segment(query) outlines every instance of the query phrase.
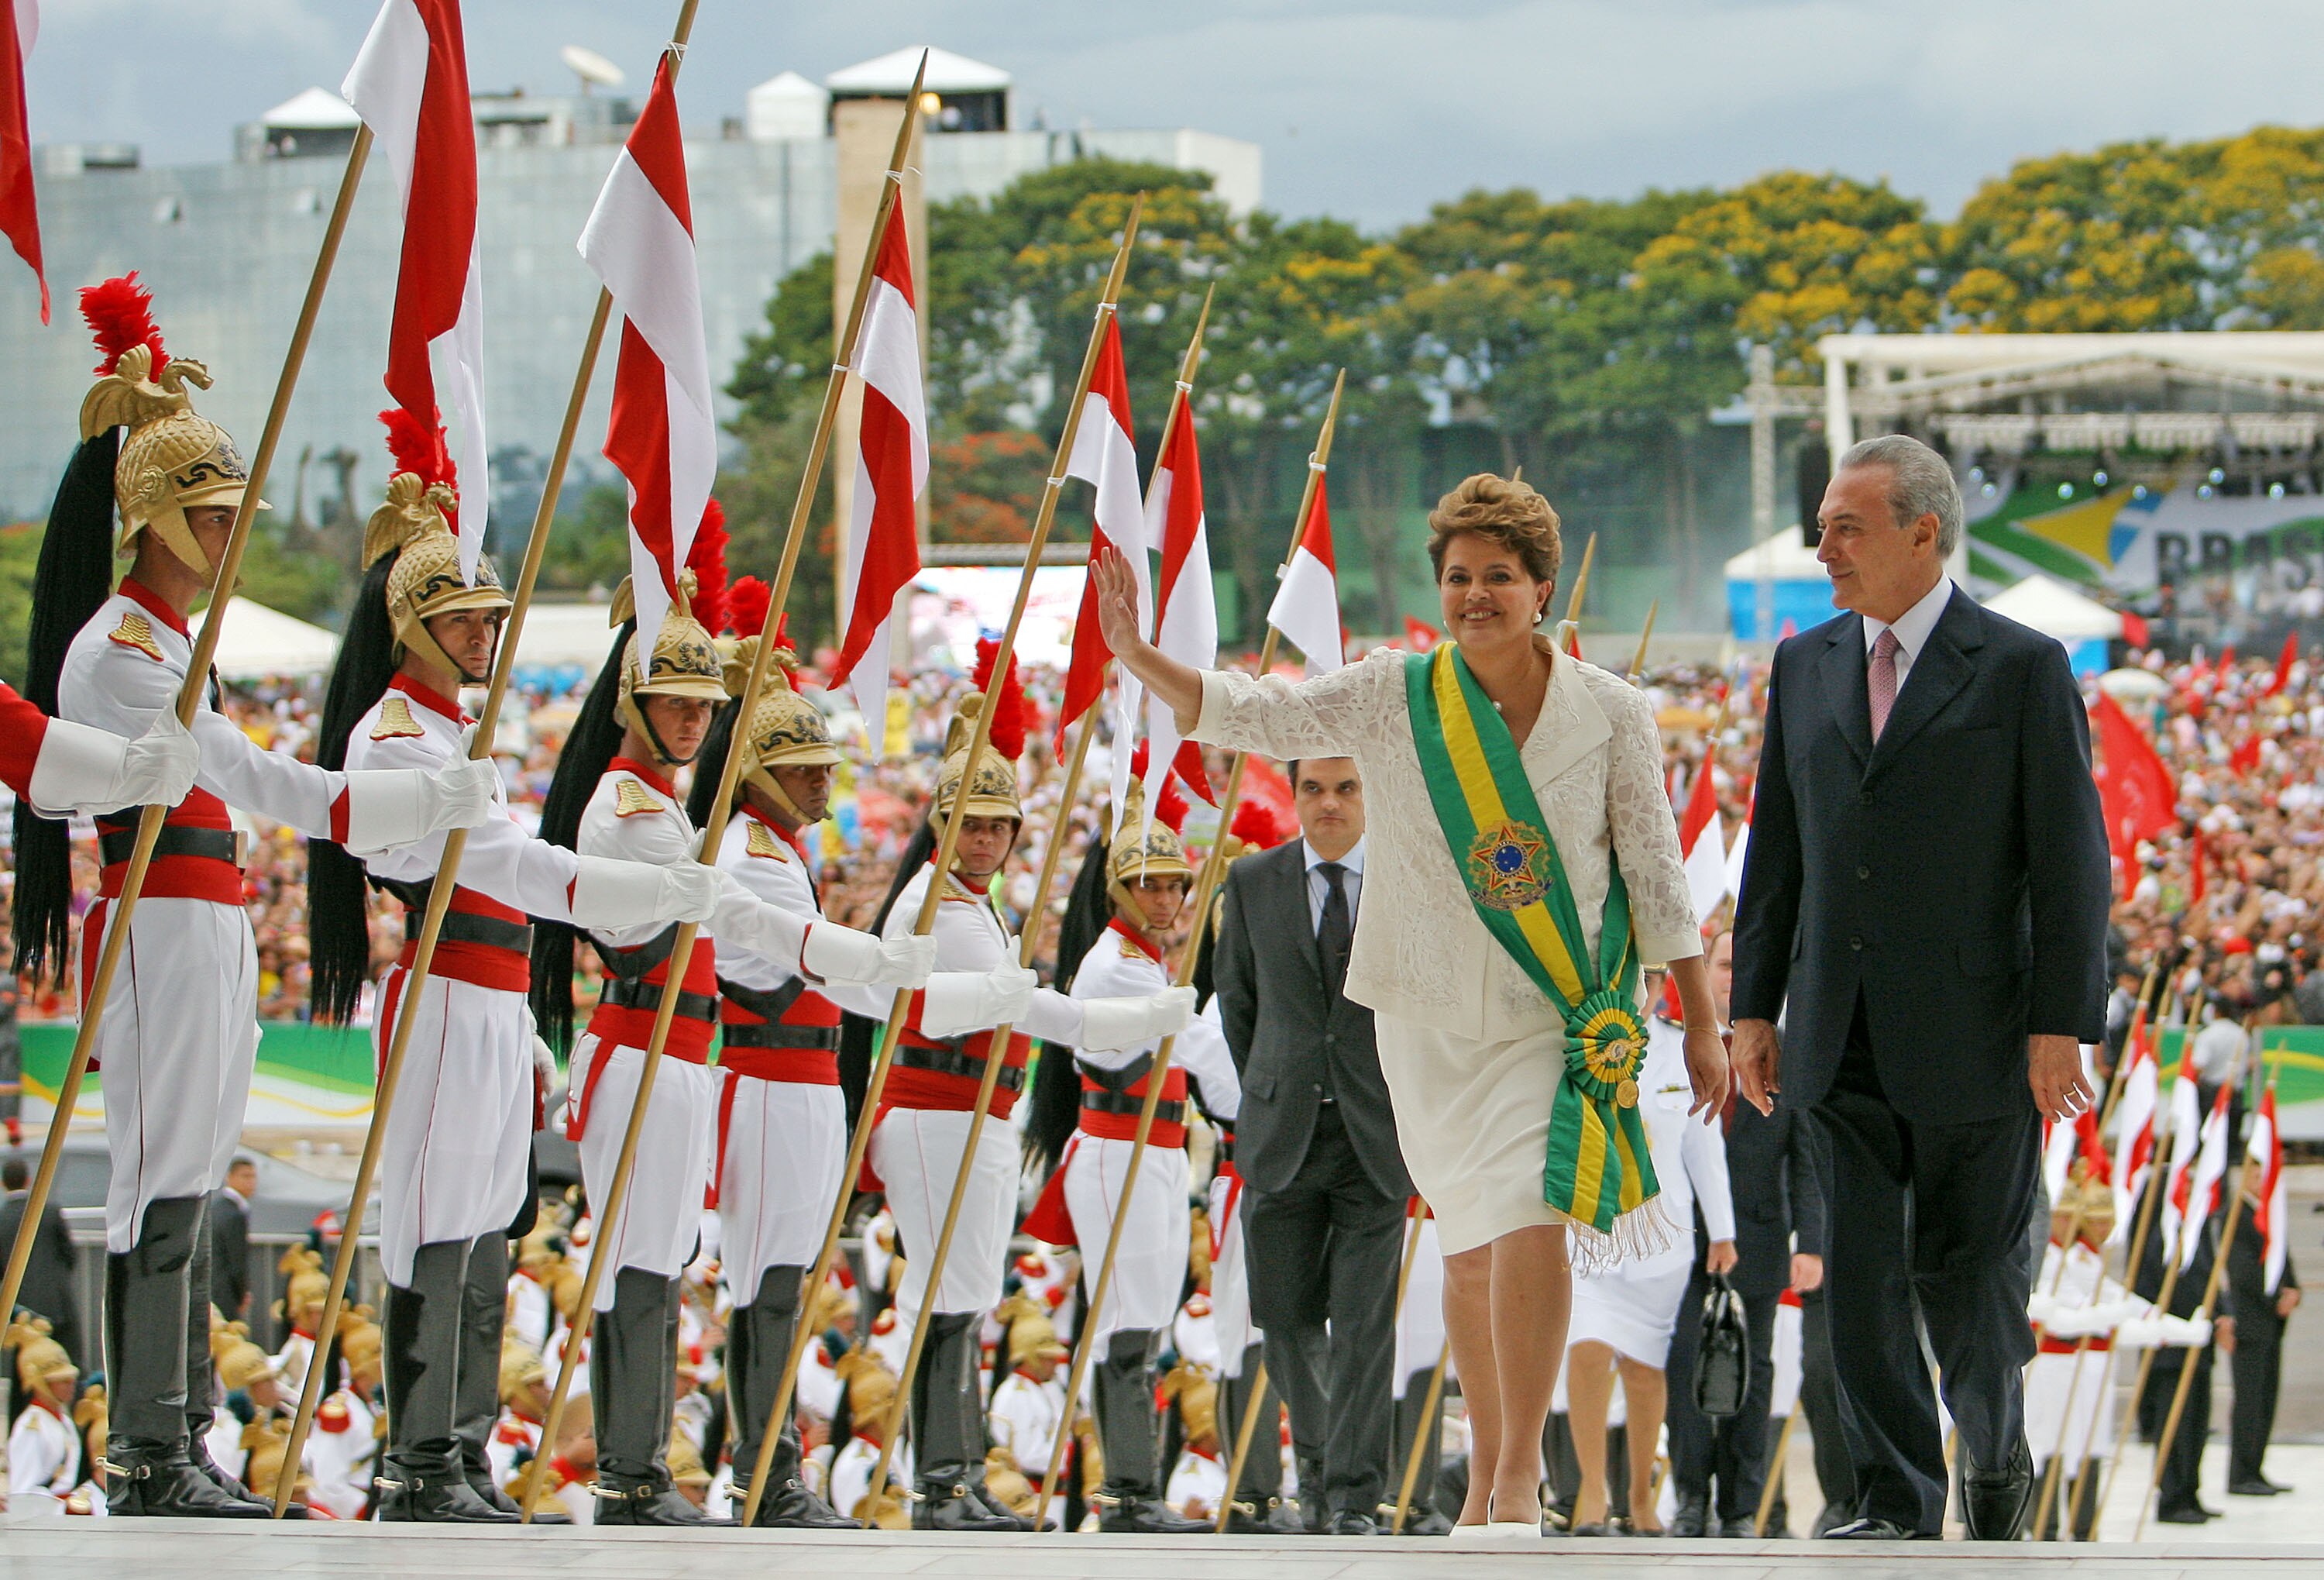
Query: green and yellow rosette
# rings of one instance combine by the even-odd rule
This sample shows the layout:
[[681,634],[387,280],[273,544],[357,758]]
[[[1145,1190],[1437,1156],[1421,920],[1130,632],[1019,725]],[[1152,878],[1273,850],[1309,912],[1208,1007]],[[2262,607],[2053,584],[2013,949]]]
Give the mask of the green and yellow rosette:
[[1453,642],[1406,658],[1407,703],[1421,768],[1451,854],[1481,923],[1565,1016],[1565,1093],[1554,1105],[1545,1169],[1545,1202],[1562,1215],[1602,1234],[1659,1194],[1638,1103],[1637,1076],[1646,1054],[1646,1030],[1636,1010],[1638,972],[1626,884],[1617,863],[1612,865],[1596,959],[1590,954],[1563,863],[1506,725],[1483,693]]

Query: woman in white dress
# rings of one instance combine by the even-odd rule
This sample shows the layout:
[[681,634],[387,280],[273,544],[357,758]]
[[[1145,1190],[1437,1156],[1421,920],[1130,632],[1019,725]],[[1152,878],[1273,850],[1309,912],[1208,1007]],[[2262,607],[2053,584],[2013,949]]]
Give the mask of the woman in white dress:
[[1664,1216],[1678,1231],[1662,1252],[1583,1272],[1575,1281],[1568,1353],[1569,1422],[1582,1476],[1571,1530],[1576,1536],[1609,1533],[1607,1446],[1612,1383],[1618,1372],[1625,1402],[1629,1465],[1629,1531],[1638,1536],[1660,1536],[1652,1470],[1667,1408],[1665,1369],[1693,1263],[1692,1211],[1700,1206],[1710,1243],[1706,1268],[1717,1275],[1736,1266],[1735,1220],[1723,1136],[1719,1128],[1685,1123],[1692,1098],[1680,1025],[1658,1012],[1649,1021],[1646,1056],[1639,1076],[1640,1096]]
[[1532,487],[1481,474],[1444,497],[1432,514],[1430,549],[1450,640],[1425,657],[1385,651],[1300,683],[1192,669],[1159,652],[1139,630],[1134,577],[1117,555],[1097,565],[1098,612],[1111,651],[1175,713],[1191,738],[1286,757],[1349,754],[1359,763],[1370,804],[1367,893],[1394,898],[1360,909],[1346,983],[1347,995],[1375,1011],[1379,1052],[1409,1172],[1437,1216],[1446,1261],[1445,1320],[1472,1428],[1472,1475],[1460,1524],[1513,1537],[1539,1532],[1540,1440],[1564,1344],[1570,1302],[1569,1243],[1586,1259],[1655,1247],[1674,1233],[1652,1208],[1635,1104],[1644,1033],[1635,1012],[1637,965],[1668,963],[1685,1011],[1684,1049],[1695,1112],[1715,1115],[1725,1098],[1727,1070],[1648,704],[1618,677],[1558,652],[1536,633],[1554,594],[1560,553],[1556,514]]

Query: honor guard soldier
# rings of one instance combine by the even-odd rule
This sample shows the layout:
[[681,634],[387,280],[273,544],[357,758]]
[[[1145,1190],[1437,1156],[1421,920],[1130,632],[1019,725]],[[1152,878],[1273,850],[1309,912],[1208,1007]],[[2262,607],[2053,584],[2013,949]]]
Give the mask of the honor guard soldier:
[[50,716],[0,681],[0,781],[43,816],[95,815],[125,807],[152,804],[176,807],[192,787],[201,761],[198,746],[169,709],[159,715],[145,735],[131,741],[106,731]]
[[[926,1019],[938,1006],[918,998],[894,1057],[870,1146],[867,1187],[884,1188],[908,1262],[898,1307],[908,1315],[930,1300],[935,1312],[909,1400],[918,1470],[913,1528],[1001,1532],[1031,1528],[983,1496],[984,1406],[978,1381],[979,1329],[984,1314],[999,1304],[1017,1201],[1019,1147],[1008,1122],[1023,1083],[1032,1036],[1052,1045],[1128,1048],[1184,1026],[1194,994],[1165,986],[1143,996],[1077,1001],[1048,989],[1036,990],[1016,1022],[994,1017],[959,1036],[940,1031]],[[890,938],[909,935],[932,882],[938,832],[957,800],[964,814],[951,872],[943,874],[933,929],[942,972],[992,973],[1017,960],[1019,943],[991,891],[1022,828],[1016,758],[1024,746],[1026,706],[1013,667],[997,689],[991,681],[997,643],[980,642],[976,684],[950,723],[929,823],[901,859],[881,928]],[[939,1286],[929,1290],[929,1263],[962,1163],[993,1025],[1013,1025],[978,1154]],[[967,752],[980,710],[995,707],[989,744],[973,765]]]
[[[692,873],[573,853],[527,835],[505,807],[496,772],[482,762],[493,793],[493,815],[470,832],[429,975],[410,1009],[413,1024],[382,1152],[380,1222],[388,1443],[382,1467],[382,1520],[513,1523],[519,1511],[491,1481],[485,1458],[493,1421],[508,1269],[507,1238],[526,1201],[531,1137],[551,1069],[528,1012],[530,918],[606,923],[706,915],[714,886]],[[457,700],[461,688],[488,680],[508,600],[486,560],[464,577],[456,535],[456,484],[441,439],[401,411],[386,414],[397,469],[365,532],[366,571],[329,685],[319,751],[356,769],[394,767],[425,779],[466,772],[468,719]],[[443,846],[435,838],[402,849],[309,845],[309,894],[317,1019],[345,1021],[370,969],[365,882],[404,904],[404,950],[381,981],[374,1034],[383,1058],[391,1046]]]
[[[722,937],[716,963],[723,1043],[713,1180],[725,1275],[736,1302],[727,1319],[727,1383],[736,1505],[747,1500],[763,1432],[799,1318],[803,1280],[816,1258],[844,1169],[848,1137],[837,1060],[842,1011],[884,1020],[891,1004],[891,989],[810,984],[794,958],[777,958]],[[752,894],[814,929],[831,927],[823,918],[807,832],[828,813],[833,770],[841,761],[820,710],[789,684],[796,661],[779,633],[761,698],[750,720],[737,722],[739,703],[722,713],[705,747],[688,804],[694,823],[706,826],[728,751],[743,753],[733,814],[725,824],[717,865]],[[1030,996],[1032,975],[1010,966],[993,974],[935,975],[922,988],[936,1020],[964,1027],[1015,1018]],[[756,1523],[770,1527],[855,1527],[804,1485],[796,1424],[784,1422]],[[728,688],[739,699],[763,635],[770,589],[746,577],[730,594],[728,626],[741,641],[725,662]]]
[[[690,562],[645,662],[622,596],[614,607],[624,626],[567,742],[543,810],[543,835],[585,852],[706,873],[717,885],[717,902],[689,956],[619,1223],[605,1224],[591,1255],[613,1258],[599,1282],[590,1356],[598,1465],[598,1524],[722,1524],[674,1490],[665,1458],[674,1400],[680,1278],[700,1230],[705,1182],[709,1178],[718,1076],[706,1063],[719,1017],[718,956],[738,952],[780,963],[814,984],[916,986],[936,951],[924,942],[888,943],[764,901],[730,872],[700,865],[695,854],[699,836],[671,782],[679,768],[696,762],[725,690],[724,662],[710,633],[724,614],[724,531],[715,501],[693,542]],[[650,922],[593,928],[589,939],[607,973],[597,1007],[575,1049],[567,1134],[579,1143],[582,1171],[593,1202],[604,1203],[612,1182],[674,948],[675,929]],[[568,1025],[570,970],[550,966],[570,939],[546,936],[536,957],[536,999],[545,1025]],[[723,764],[705,760],[696,772],[715,777]]]
[[63,1512],[65,1500],[76,1484],[81,1454],[71,1416],[78,1369],[52,1336],[46,1318],[28,1316],[7,1326],[5,1344],[14,1353],[18,1381],[27,1403],[8,1433],[8,1492],[20,1511]]
[[[272,1507],[211,1467],[201,1440],[210,1423],[208,1195],[221,1180],[239,1137],[259,1039],[255,948],[229,808],[241,808],[318,837],[350,839],[384,850],[483,818],[490,807],[489,769],[342,774],[260,748],[205,698],[191,725],[200,760],[195,788],[170,811],[154,849],[97,1038],[91,1066],[103,1068],[111,1170],[106,1206],[106,1368],[111,1389],[108,1507],[113,1514],[266,1518]],[[247,486],[247,472],[229,435],[192,410],[191,392],[211,382],[201,364],[169,357],[133,276],[85,291],[82,302],[106,360],[81,408],[81,442],[55,497],[37,568],[28,647],[29,697],[63,717],[135,742],[176,707],[194,649],[187,614],[213,582]],[[72,899],[68,831],[19,808],[16,827],[16,965],[35,974],[62,959]],[[136,808],[100,816],[101,894],[81,928],[83,970],[94,969],[135,842]],[[111,555],[133,561],[117,589],[112,587]]]
[[[1157,1437],[1154,1365],[1176,1316],[1188,1261],[1190,1180],[1185,1145],[1190,1095],[1198,1086],[1204,1109],[1231,1127],[1241,1095],[1231,1055],[1214,1019],[1198,1019],[1178,1030],[1104,1304],[1081,1342],[1096,1344],[1093,1400],[1107,1474],[1099,1501],[1102,1530],[1173,1534],[1208,1529],[1208,1522],[1179,1516],[1166,1501]],[[1026,1228],[1044,1242],[1081,1245],[1085,1295],[1093,1293],[1122,1195],[1159,1035],[1115,1048],[1075,1042],[1071,1059],[1045,1060],[1038,1076],[1028,1149],[1058,1162]],[[1103,916],[1102,929],[1079,958],[1069,985],[1074,1001],[1086,1004],[1128,1002],[1173,993],[1161,947],[1187,904],[1194,873],[1173,822],[1184,819],[1185,803],[1167,783],[1149,823],[1135,767],[1111,847],[1092,845],[1060,936],[1060,958]]]

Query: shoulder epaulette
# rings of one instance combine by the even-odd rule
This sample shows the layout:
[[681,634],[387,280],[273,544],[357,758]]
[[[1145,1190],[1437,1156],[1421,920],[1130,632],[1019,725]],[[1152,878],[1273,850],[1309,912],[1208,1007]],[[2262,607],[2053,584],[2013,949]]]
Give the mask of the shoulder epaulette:
[[150,621],[145,614],[134,608],[124,612],[120,624],[110,634],[109,640],[117,644],[141,651],[155,661],[165,661],[165,656],[155,641]]
[[1123,937],[1118,938],[1120,956],[1124,958],[1147,958],[1146,952],[1130,938]]
[[984,897],[976,893],[959,882],[956,876],[947,874],[939,897],[940,901],[976,904],[981,903]]
[[617,801],[614,814],[620,818],[662,812],[666,808],[656,799],[633,778],[624,774],[617,781]]
[[748,823],[746,855],[752,857],[768,858],[787,862],[790,857],[782,842],[764,825],[754,820]]
[[425,728],[411,713],[407,699],[400,694],[390,691],[383,700],[378,722],[369,735],[372,740],[422,737],[425,734]]

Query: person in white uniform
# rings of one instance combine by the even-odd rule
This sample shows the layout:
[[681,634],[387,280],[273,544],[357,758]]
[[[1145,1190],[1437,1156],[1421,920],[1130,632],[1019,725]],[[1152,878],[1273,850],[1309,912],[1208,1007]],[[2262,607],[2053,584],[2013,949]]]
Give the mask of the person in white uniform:
[[[726,1372],[736,1508],[744,1505],[798,1320],[806,1275],[817,1257],[844,1169],[849,1135],[836,1057],[842,1011],[884,1020],[892,1003],[890,985],[840,986],[803,975],[798,963],[722,937],[716,964],[723,1041],[712,1175],[726,1280],[736,1301],[727,1318]],[[689,816],[706,827],[720,780],[715,769],[732,750],[742,753],[736,803],[724,828],[717,865],[757,899],[794,917],[809,931],[825,929],[807,834],[829,809],[833,772],[841,760],[819,708],[790,687],[796,658],[779,636],[758,706],[749,721],[737,721],[740,697],[765,633],[767,587],[745,577],[729,596],[728,625],[740,640],[725,661],[728,688],[739,700],[714,725],[689,799]],[[855,1528],[804,1484],[795,1412],[786,1414],[755,1522],[761,1527]],[[1032,975],[1011,968],[982,977],[931,977],[922,992],[940,1003],[974,1004],[970,1020],[1013,1019],[1030,994]]]
[[[1204,1529],[1167,1501],[1158,1453],[1154,1367],[1179,1307],[1190,1244],[1187,1106],[1197,1092],[1204,1110],[1231,1127],[1240,1103],[1240,1086],[1214,1009],[1176,1034],[1105,1298],[1081,1342],[1093,1344],[1093,1398],[1107,1477],[1098,1496],[1101,1530],[1166,1535]],[[1114,1049],[1074,1048],[1072,1058],[1045,1058],[1037,1077],[1028,1149],[1056,1166],[1026,1228],[1038,1239],[1082,1247],[1084,1298],[1092,1298],[1128,1182],[1128,1169],[1160,1038]],[[1138,779],[1133,778],[1111,847],[1093,843],[1074,891],[1061,935],[1060,956],[1105,918],[1072,973],[1070,993],[1082,1003],[1130,1000],[1170,991],[1161,945],[1187,903],[1193,872],[1170,813],[1183,819],[1185,802],[1161,806],[1149,824]]]
[[[1423,656],[1383,651],[1302,682],[1192,669],[1156,649],[1139,628],[1135,576],[1119,554],[1102,556],[1093,572],[1106,642],[1196,740],[1289,758],[1351,753],[1370,807],[1365,884],[1396,902],[1360,908],[1346,979],[1346,996],[1372,1009],[1402,1153],[1417,1190],[1436,1214],[1446,1257],[1446,1318],[1470,1414],[1474,1470],[1459,1524],[1491,1526],[1490,1538],[1539,1538],[1542,1434],[1565,1343],[1570,1244],[1589,1261],[1655,1238],[1651,1200],[1598,1197],[1571,1150],[1553,1187],[1544,1179],[1553,1137],[1603,1135],[1621,1122],[1616,1095],[1640,1052],[1618,1020],[1574,1019],[1613,988],[1545,990],[1543,948],[1565,936],[1537,929],[1519,940],[1498,919],[1571,905],[1578,938],[1567,966],[1582,979],[1667,961],[1680,986],[1693,1107],[1713,1118],[1724,1102],[1728,1068],[1681,858],[1651,706],[1619,677],[1561,653],[1536,632],[1554,596],[1561,554],[1556,513],[1526,484],[1478,474],[1444,496],[1432,513],[1429,550],[1451,642]],[[1491,782],[1522,805],[1464,836],[1453,801],[1441,804],[1422,759],[1423,747],[1438,758],[1458,747],[1502,766]],[[1626,892],[1630,948],[1600,949],[1618,871]]]
[[[914,1529],[1011,1531],[1030,1527],[983,1496],[984,1402],[978,1387],[979,1325],[1000,1299],[1019,1181],[1019,1138],[1009,1122],[1023,1084],[1032,1036],[1051,1046],[1128,1048],[1184,1028],[1192,990],[1168,990],[1139,998],[1082,1001],[1045,988],[1033,993],[1013,1023],[996,1014],[963,1033],[937,1032],[927,1018],[943,1006],[918,995],[893,1058],[866,1160],[896,1221],[907,1265],[897,1308],[916,1314],[927,1300],[935,1312],[909,1396],[920,1498],[912,1508]],[[880,929],[892,939],[910,935],[936,872],[936,831],[959,800],[964,817],[951,871],[942,875],[933,931],[939,971],[985,974],[1015,966],[1019,943],[990,890],[1022,827],[1015,754],[1023,749],[1023,699],[1013,672],[993,691],[986,647],[973,691],[952,719],[927,827],[902,859]],[[964,1157],[992,1026],[1014,1025],[941,1281],[929,1289],[932,1254]],[[990,695],[997,699],[992,742],[971,765],[967,750],[976,716]]]
[[[102,1069],[111,1181],[106,1197],[106,1370],[111,1387],[111,1512],[263,1519],[272,1509],[210,1465],[201,1439],[209,1423],[208,1195],[220,1184],[240,1135],[259,1037],[255,949],[229,808],[255,813],[308,834],[393,848],[486,816],[493,775],[484,767],[439,774],[334,772],[260,747],[204,698],[190,727],[201,758],[194,790],[167,813],[105,1007],[91,1066]],[[168,358],[134,282],[115,281],[83,294],[107,368],[83,401],[81,440],[52,506],[36,573],[27,652],[28,697],[62,717],[135,742],[175,708],[194,650],[188,613],[213,583],[249,479],[230,436],[191,409],[190,391],[210,382],[199,364]],[[29,815],[21,803],[16,825],[14,913],[18,967],[38,975],[63,960],[72,901],[68,829]],[[101,894],[79,929],[84,989],[97,962],[135,841],[136,808],[117,808],[97,819]],[[111,587],[114,555],[132,560],[117,589]]]
[[[553,1069],[527,1011],[530,918],[607,921],[706,915],[714,884],[690,873],[573,853],[529,836],[505,806],[496,772],[485,762],[493,815],[469,832],[429,975],[408,1011],[413,1024],[384,1138],[380,1171],[385,1391],[390,1435],[382,1466],[383,1521],[512,1523],[519,1512],[492,1480],[487,1457],[506,1305],[508,1240],[525,1206],[531,1142]],[[442,441],[398,411],[389,420],[397,468],[364,535],[369,564],[327,691],[318,754],[355,768],[395,767],[422,779],[466,772],[468,719],[458,700],[461,687],[488,680],[508,599],[485,559],[465,578],[453,531],[458,496]],[[383,1059],[402,1013],[423,915],[442,865],[441,840],[395,849],[310,842],[309,891],[316,1019],[341,1023],[355,1010],[370,966],[367,888],[382,889],[404,905],[404,950],[380,981],[373,1039]]]
[[[1041,1303],[1021,1293],[1001,1309],[1008,1319],[1002,1342],[1009,1370],[993,1386],[988,1417],[989,1434],[994,1447],[1007,1451],[1013,1464],[1035,1491],[1046,1517],[1062,1521],[1065,1516],[1066,1482],[1063,1475],[1052,1476],[1050,1457],[1065,1405],[1065,1385],[1057,1372],[1069,1355]],[[1076,1438],[1068,1437],[1067,1465],[1071,1464]]]
[[1658,1252],[1584,1270],[1574,1279],[1568,1357],[1571,1429],[1582,1475],[1571,1527],[1574,1535],[1605,1534],[1608,1528],[1607,1411],[1617,1371],[1622,1384],[1629,1457],[1629,1529],[1639,1536],[1661,1534],[1653,1471],[1665,1411],[1665,1366],[1693,1259],[1692,1211],[1700,1206],[1710,1241],[1706,1269],[1716,1276],[1736,1266],[1735,1222],[1722,1132],[1686,1121],[1692,1097],[1681,1026],[1662,1014],[1660,999],[1647,1026],[1647,1052],[1637,1079],[1652,1165],[1661,1186],[1660,1206],[1678,1231]]
[[47,1319],[31,1316],[8,1326],[4,1344],[14,1353],[18,1381],[26,1403],[8,1433],[7,1491],[16,1512],[63,1513],[66,1499],[80,1479],[81,1445],[71,1416],[78,1371],[64,1350],[51,1336]]
[[[602,1223],[593,1255],[611,1259],[597,1286],[591,1358],[601,1524],[725,1525],[676,1489],[666,1457],[675,1392],[684,1271],[699,1237],[711,1166],[719,1076],[706,1062],[719,1021],[718,956],[736,948],[785,962],[816,984],[918,985],[935,951],[924,939],[888,943],[770,904],[722,866],[702,867],[695,854],[700,837],[672,783],[678,770],[696,762],[719,705],[727,700],[724,662],[710,632],[723,619],[724,532],[714,501],[650,651],[643,647],[624,594],[613,605],[622,629],[563,753],[543,808],[542,836],[592,855],[707,872],[716,884],[716,905],[688,956],[618,1220]],[[575,1043],[567,1133],[578,1143],[584,1182],[595,1204],[608,1201],[672,962],[676,929],[638,923],[592,928],[588,938],[607,975],[586,1032]],[[535,1010],[554,1038],[570,1020],[569,937],[545,929],[535,956]],[[724,765],[704,759],[696,772],[715,777]]]

